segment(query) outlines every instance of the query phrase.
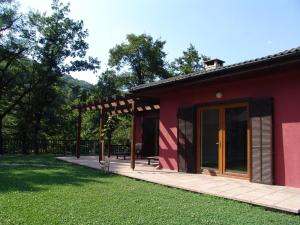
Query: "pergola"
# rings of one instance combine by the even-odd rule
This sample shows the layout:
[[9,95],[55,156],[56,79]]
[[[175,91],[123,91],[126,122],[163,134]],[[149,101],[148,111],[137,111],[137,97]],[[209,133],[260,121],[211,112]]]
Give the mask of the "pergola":
[[[136,132],[135,119],[136,115],[145,111],[160,110],[159,99],[142,96],[138,96],[133,94],[125,94],[125,95],[102,99],[94,102],[85,104],[81,104],[76,107],[78,111],[77,134],[76,151],[76,155],[78,159],[80,156],[80,145],[81,127],[82,113],[90,111],[100,111],[99,130],[99,147],[104,146],[104,141],[102,135],[101,135],[105,121],[106,115],[116,115],[121,114],[128,113],[132,115],[131,124],[131,150],[130,154],[131,158],[131,168],[134,169],[135,167],[135,160],[136,156],[135,141]],[[100,150],[99,153],[99,160],[100,162],[103,158]]]

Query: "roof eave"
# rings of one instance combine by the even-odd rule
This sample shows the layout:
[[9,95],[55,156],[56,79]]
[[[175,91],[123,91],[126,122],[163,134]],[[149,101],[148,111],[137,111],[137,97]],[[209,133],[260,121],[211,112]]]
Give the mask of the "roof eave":
[[278,64],[286,63],[295,59],[300,62],[300,54],[298,50],[289,54],[281,55],[274,57],[274,56],[269,58],[264,56],[261,60],[255,61],[251,60],[247,61],[240,65],[239,64],[234,64],[217,69],[200,73],[196,73],[184,75],[173,80],[168,81],[168,79],[162,80],[157,82],[153,82],[145,85],[141,85],[134,88],[129,92],[136,94],[147,90],[164,88],[175,84],[187,83],[196,80],[205,80],[222,78],[227,75],[234,72],[239,71],[239,74],[248,71],[252,69],[259,69],[264,66],[273,67],[278,66]]

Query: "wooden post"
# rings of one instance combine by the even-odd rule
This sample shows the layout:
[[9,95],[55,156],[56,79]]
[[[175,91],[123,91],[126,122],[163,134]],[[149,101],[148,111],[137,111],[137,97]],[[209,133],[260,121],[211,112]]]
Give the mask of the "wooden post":
[[104,110],[100,109],[100,113],[99,126],[99,162],[103,160],[104,159],[103,154],[104,156],[104,139],[102,135],[104,120],[103,111]]
[[135,113],[136,115],[135,108],[135,103],[133,100],[132,107],[132,116],[131,120],[132,118],[131,125],[131,167],[134,171],[135,167],[136,150],[135,145],[136,144],[135,141],[136,132],[135,121]]
[[79,108],[78,107],[78,111],[79,115],[78,113],[77,129],[77,137],[76,150],[76,154],[77,160],[80,156],[80,144],[81,128],[81,109]]
[[103,161],[105,158],[105,144],[104,139],[101,143],[101,157]]
[[110,159],[111,151],[111,137],[108,137],[107,144],[107,150],[108,156]]

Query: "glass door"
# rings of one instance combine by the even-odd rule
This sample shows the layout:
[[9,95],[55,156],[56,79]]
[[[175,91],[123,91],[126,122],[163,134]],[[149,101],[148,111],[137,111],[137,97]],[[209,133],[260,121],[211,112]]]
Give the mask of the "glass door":
[[247,138],[248,118],[247,107],[234,107],[232,108],[225,108],[225,150],[224,148],[225,154],[225,172],[240,173],[247,174],[247,163],[248,157]]
[[244,176],[249,177],[249,140],[248,117],[248,108],[247,104],[236,104],[232,105],[225,105],[203,108],[198,109],[197,143],[198,149],[198,163],[199,171],[202,172],[208,171],[209,172],[213,171],[219,174]]
[[218,169],[219,171],[219,141],[220,119],[220,113],[219,109],[209,109],[201,111],[200,117],[201,119],[201,126],[200,130],[201,136],[201,157],[200,155],[201,161],[201,168],[204,168],[217,171]]

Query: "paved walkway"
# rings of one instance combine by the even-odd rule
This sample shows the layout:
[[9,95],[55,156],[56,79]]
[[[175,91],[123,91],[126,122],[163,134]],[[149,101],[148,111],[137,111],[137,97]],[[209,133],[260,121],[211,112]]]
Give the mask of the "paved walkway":
[[[136,179],[142,180],[176,188],[187,190],[194,192],[207,194],[262,206],[299,214],[300,212],[300,188],[295,188],[273,185],[256,184],[248,181],[237,179],[196,174],[179,173],[171,170],[159,170],[153,165],[147,165],[147,161],[143,160],[136,160],[136,170],[130,170],[130,160],[114,159],[110,159],[110,172]],[[97,156],[82,156],[79,160],[74,157],[58,157],[58,159],[77,164],[97,169],[101,169],[100,168]]]

